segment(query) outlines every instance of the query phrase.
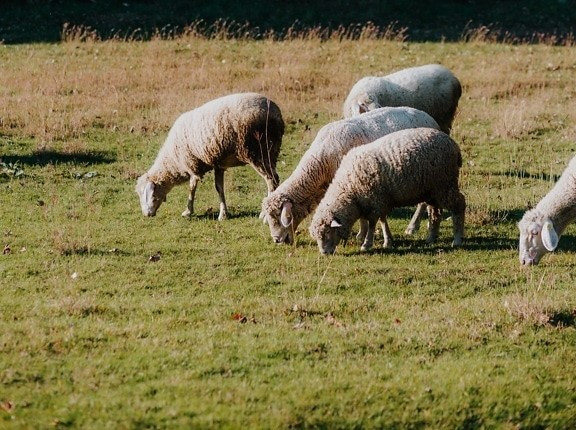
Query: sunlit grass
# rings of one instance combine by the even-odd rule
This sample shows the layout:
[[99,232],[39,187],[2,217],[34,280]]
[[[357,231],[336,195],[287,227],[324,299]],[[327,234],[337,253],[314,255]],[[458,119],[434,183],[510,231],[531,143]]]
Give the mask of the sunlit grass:
[[[197,36],[157,37],[150,41],[103,39],[82,29],[69,30],[61,44],[0,46],[0,250],[1,320],[0,341],[0,427],[27,428],[307,428],[468,428],[491,427],[569,428],[575,426],[576,375],[571,364],[576,358],[573,228],[567,230],[556,253],[545,257],[539,267],[524,269],[518,264],[516,223],[525,209],[546,194],[573,154],[576,117],[573,86],[576,51],[570,46],[500,44],[477,35],[462,43],[414,43],[370,37],[354,38],[315,35],[255,40]],[[216,222],[218,199],[209,174],[198,188],[196,214],[190,221],[180,217],[187,198],[185,186],[172,191],[154,219],[142,218],[134,190],[135,178],[150,166],[173,120],[182,112],[218,96],[237,91],[260,91],[279,103],[288,124],[278,168],[282,180],[289,175],[321,126],[339,117],[346,92],[358,78],[438,61],[452,69],[465,87],[453,131],[465,157],[460,180],[468,202],[466,240],[461,250],[450,249],[450,221],[443,222],[438,245],[425,245],[423,231],[414,237],[402,236],[410,212],[397,210],[390,221],[397,248],[363,254],[352,239],[332,257],[321,256],[307,233],[308,220],[302,223],[295,247],[275,246],[257,215],[266,188],[254,171],[248,167],[229,169],[224,180],[232,218]]]

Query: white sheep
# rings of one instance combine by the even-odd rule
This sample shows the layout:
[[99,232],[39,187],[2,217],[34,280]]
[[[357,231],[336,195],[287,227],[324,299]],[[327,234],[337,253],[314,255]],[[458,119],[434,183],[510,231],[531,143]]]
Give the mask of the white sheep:
[[[270,229],[271,236],[276,243],[292,243],[294,232],[298,226],[319,203],[330,183],[343,157],[351,148],[371,142],[387,134],[401,129],[419,127],[440,128],[435,120],[424,112],[408,107],[384,107],[359,116],[330,123],[321,128],[308,150],[304,154],[294,171],[276,190],[265,197],[262,203],[262,214]],[[408,228],[414,230],[414,224],[420,221],[420,214],[426,206],[419,206]],[[360,237],[364,233],[362,228],[360,233]]]
[[440,126],[441,130],[449,134],[453,123],[462,89],[459,81],[449,69],[437,64],[432,64],[404,69],[382,77],[363,77],[351,88],[343,107],[344,118],[356,116],[382,106],[409,106],[426,112],[432,116]]
[[279,185],[279,178],[275,168],[284,131],[284,122],[279,108],[274,102],[262,95],[254,93],[238,93],[218,98],[180,116],[173,125],[151,168],[137,180],[136,191],[139,195],[142,212],[146,216],[154,216],[169,191],[176,185],[189,181],[190,190],[187,207],[182,216],[189,217],[193,212],[196,187],[204,174],[214,169],[214,181],[220,200],[219,221],[224,219],[228,216],[223,183],[224,173],[227,168],[249,164],[265,179],[269,194]]
[[372,247],[375,227],[378,220],[385,220],[392,208],[410,205],[424,201],[429,204],[429,228],[428,243],[434,242],[438,235],[442,207],[452,212],[453,232],[453,247],[462,244],[464,228],[465,199],[458,187],[459,168],[462,164],[461,152],[457,144],[446,134],[435,129],[423,128],[402,130],[387,135],[369,144],[350,150],[343,160],[332,182],[314,214],[309,230],[310,234],[317,241],[321,254],[333,254],[340,240],[347,239],[356,220],[363,218],[368,221],[368,227],[361,249],[368,250]]
[[554,251],[558,245],[559,239],[566,227],[576,219],[576,157],[573,157],[559,179],[554,186],[541,200],[534,208],[526,212],[518,225],[520,233],[519,240],[519,255],[520,263],[524,265],[537,265],[545,253]]

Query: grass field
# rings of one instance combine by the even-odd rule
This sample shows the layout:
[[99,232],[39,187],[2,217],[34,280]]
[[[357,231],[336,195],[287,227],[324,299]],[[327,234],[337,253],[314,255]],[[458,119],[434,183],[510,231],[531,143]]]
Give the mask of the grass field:
[[[535,267],[521,268],[517,254],[517,220],[548,191],[572,156],[576,134],[576,49],[572,46],[496,44],[484,41],[481,33],[462,43],[409,43],[401,40],[318,38],[313,35],[287,40],[236,40],[187,36],[143,42],[104,41],[71,31],[60,44],[0,45],[0,243],[4,251],[0,258],[0,428],[129,428],[504,428],[559,429],[576,427],[576,268],[574,227],[567,229],[558,249]],[[451,223],[443,222],[439,243],[426,246],[424,230],[414,237],[402,236],[412,208],[396,211],[390,222],[397,248],[363,253],[352,240],[333,257],[320,256],[303,223],[295,246],[274,246],[258,215],[266,184],[248,167],[229,169],[225,181],[232,218],[217,222],[218,199],[209,174],[197,190],[196,215],[190,220],[179,217],[186,204],[186,186],[173,190],[155,218],[143,218],[134,189],[135,179],[150,166],[174,119],[182,112],[221,95],[241,91],[262,91],[281,106],[287,125],[279,166],[281,180],[288,176],[322,124],[340,118],[343,99],[357,78],[437,61],[454,70],[464,88],[452,135],[461,144],[464,160],[460,181],[468,203],[465,245],[451,250]]]

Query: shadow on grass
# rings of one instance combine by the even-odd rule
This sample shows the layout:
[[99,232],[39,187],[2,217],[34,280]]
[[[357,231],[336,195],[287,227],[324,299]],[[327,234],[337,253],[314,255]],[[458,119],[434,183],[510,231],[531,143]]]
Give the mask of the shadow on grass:
[[[248,218],[253,218],[258,219],[260,213],[252,210],[239,210],[229,209],[227,220],[239,219]],[[219,212],[212,208],[208,208],[202,213],[195,213],[189,218],[191,221],[198,220],[211,220],[218,221]]]
[[[502,237],[467,237],[460,247],[454,248],[440,239],[440,243],[432,245],[426,244],[425,239],[419,240],[394,239],[394,248],[386,249],[381,248],[381,243],[379,239],[375,241],[374,248],[368,253],[373,254],[386,254],[403,255],[414,254],[435,255],[440,252],[444,253],[448,253],[459,250],[468,251],[509,251],[518,252],[518,239],[513,239]],[[562,236],[558,247],[558,251],[572,251],[576,250],[576,236]],[[361,255],[366,253],[359,250],[360,244],[355,242],[355,239],[350,239],[345,246],[349,249],[357,246],[357,250],[347,253],[350,255]]]
[[556,327],[576,327],[576,309],[572,310],[566,310],[555,312],[551,314],[549,320],[549,324]]
[[69,153],[51,150],[45,151],[38,151],[28,155],[4,155],[0,157],[0,161],[9,164],[14,164],[18,163],[21,166],[41,166],[63,164],[80,164],[84,165],[97,164],[108,164],[117,161],[112,153],[101,151],[75,152]]
[[64,257],[73,256],[127,256],[134,255],[134,253],[121,250],[116,248],[110,249],[97,249],[85,246],[73,246],[65,248],[59,250],[59,255]]
[[[394,248],[386,249],[381,248],[379,243],[375,243],[375,247],[368,253],[373,254],[385,254],[404,255],[413,254],[436,255],[439,253],[449,253],[460,250],[469,251],[484,251],[488,250],[495,251],[500,251],[504,250],[511,251],[516,250],[518,246],[518,242],[507,238],[493,237],[484,237],[480,238],[465,238],[463,244],[459,247],[452,247],[447,243],[443,243],[442,238],[439,243],[432,245],[427,244],[424,239],[415,241],[403,239],[394,239]],[[350,255],[361,255],[366,253],[359,250],[360,244],[355,244],[350,239],[346,247],[358,246],[358,250],[350,253]]]
[[[515,208],[517,209],[505,210],[498,210],[496,211],[492,210],[484,212],[482,215],[483,224],[498,224],[504,222],[518,222],[529,208]],[[414,212],[414,208],[395,208],[388,217],[391,219],[404,219],[407,226]],[[443,215],[444,217],[442,222],[451,222],[447,219],[451,214],[447,211],[443,211]],[[421,228],[426,228],[427,217],[425,216],[422,221]],[[467,213],[467,222],[469,218],[474,219],[474,214]]]
[[545,173],[539,173],[537,174],[531,173],[524,169],[516,169],[514,170],[507,170],[501,173],[501,175],[514,178],[518,178],[517,177],[530,179],[539,180],[546,182],[557,182],[561,175],[552,175]]

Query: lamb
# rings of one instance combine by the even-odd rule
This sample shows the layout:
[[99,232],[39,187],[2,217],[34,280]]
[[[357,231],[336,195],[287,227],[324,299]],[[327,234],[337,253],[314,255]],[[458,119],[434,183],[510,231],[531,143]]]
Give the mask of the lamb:
[[404,69],[382,77],[363,77],[351,88],[343,107],[344,118],[356,116],[382,106],[408,106],[422,110],[428,113],[438,122],[441,130],[449,135],[462,91],[460,82],[449,69],[437,64],[431,64],[422,66]]
[[465,197],[459,190],[458,180],[462,159],[459,147],[448,135],[435,129],[425,128],[399,130],[368,144],[350,150],[344,158],[334,178],[313,217],[309,230],[311,236],[315,239],[322,254],[333,254],[339,242],[348,238],[353,224],[360,218],[367,219],[368,227],[361,250],[372,249],[375,227],[378,220],[384,220],[393,208],[425,201],[429,206],[429,234],[426,242],[431,243],[437,239],[441,217],[441,207],[452,211],[453,233],[453,246],[461,246],[464,232]]
[[[273,192],[263,199],[262,206],[262,214],[270,229],[271,236],[276,244],[293,243],[294,232],[298,226],[319,203],[332,179],[343,157],[351,148],[371,142],[387,134],[401,129],[419,127],[440,128],[435,120],[424,112],[408,107],[383,107],[360,116],[330,123],[321,128],[311,145],[304,155],[291,175]],[[418,222],[425,205],[418,208],[411,221],[412,229],[414,224]]]
[[536,265],[546,253],[554,251],[558,245],[560,236],[570,223],[576,220],[576,155],[571,160],[559,179],[554,186],[540,201],[534,208],[526,212],[518,225],[520,233],[519,238],[519,260],[522,265]]
[[239,93],[218,98],[180,116],[170,130],[166,140],[149,170],[137,180],[136,191],[139,196],[142,211],[145,216],[154,216],[169,191],[176,185],[189,181],[190,190],[186,209],[181,216],[190,217],[194,210],[194,198],[198,183],[206,173],[213,169],[215,173],[215,185],[220,201],[218,220],[224,220],[228,215],[223,182],[226,168],[249,164],[265,179],[269,194],[279,185],[279,177],[276,171],[276,166],[285,126],[280,109],[274,102],[262,95],[255,93]]

